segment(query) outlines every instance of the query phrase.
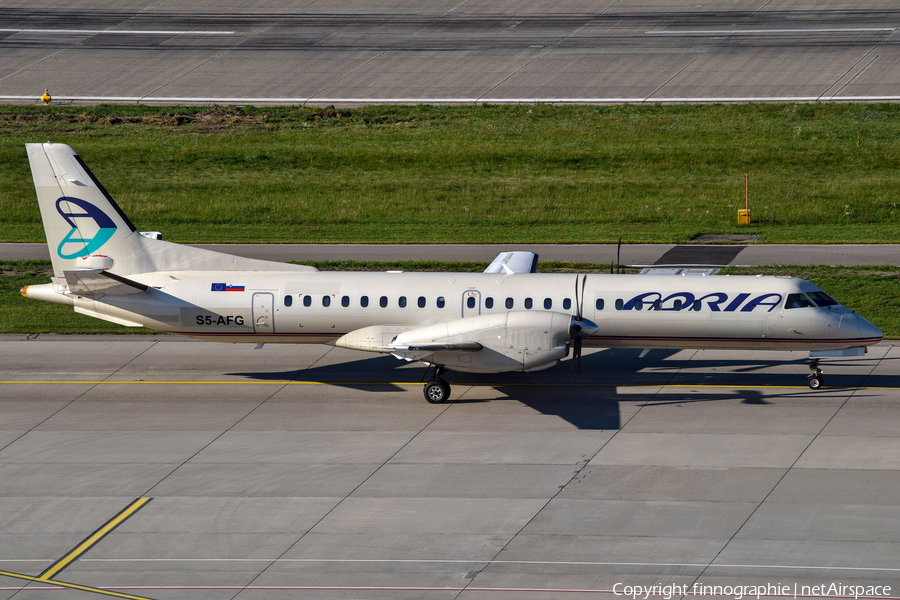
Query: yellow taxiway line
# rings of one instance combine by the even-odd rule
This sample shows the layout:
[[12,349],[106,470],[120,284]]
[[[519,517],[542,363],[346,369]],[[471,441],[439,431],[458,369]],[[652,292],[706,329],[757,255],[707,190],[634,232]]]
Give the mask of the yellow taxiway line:
[[150,498],[139,498],[110,520],[104,525],[88,537],[67,554],[43,572],[36,580],[39,581],[49,581],[58,573],[64,569],[72,562],[98,542],[143,506],[150,501]]
[[143,497],[136,500],[89,536],[64,556],[54,563],[38,576],[31,576],[13,572],[0,571],[0,576],[4,576],[37,583],[44,583],[65,588],[90,592],[108,596],[133,600],[152,600],[148,598],[89,586],[60,581],[53,578],[96,544],[151,500],[151,498]]

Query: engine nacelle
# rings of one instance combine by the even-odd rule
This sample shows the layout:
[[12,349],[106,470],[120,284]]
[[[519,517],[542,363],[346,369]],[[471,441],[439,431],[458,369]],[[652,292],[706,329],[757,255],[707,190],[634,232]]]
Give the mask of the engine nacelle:
[[571,339],[573,317],[568,314],[545,311],[514,311],[460,319],[410,330],[395,336],[391,346],[413,346],[431,343],[480,343],[483,349],[476,351],[437,350],[427,356],[418,351],[411,358],[443,366],[458,371],[480,373],[489,373],[524,370],[539,370],[553,366],[568,354],[568,343]]

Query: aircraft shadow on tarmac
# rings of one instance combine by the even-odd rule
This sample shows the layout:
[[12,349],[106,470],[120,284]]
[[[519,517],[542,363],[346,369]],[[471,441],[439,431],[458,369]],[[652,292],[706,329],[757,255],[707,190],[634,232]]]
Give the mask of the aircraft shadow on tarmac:
[[[826,388],[814,391],[805,388],[807,369],[807,358],[760,360],[751,353],[734,353],[731,360],[705,360],[701,354],[686,354],[684,360],[676,359],[677,350],[655,350],[639,359],[640,350],[607,349],[584,354],[580,372],[573,371],[571,360],[536,374],[508,373],[485,375],[449,372],[444,375],[453,387],[452,401],[459,404],[506,401],[517,401],[543,414],[557,416],[583,429],[619,429],[621,425],[620,401],[641,402],[647,407],[704,402],[733,401],[738,399],[744,404],[764,406],[771,403],[761,388],[793,388],[778,394],[777,398],[808,397],[828,393],[829,388],[851,388],[860,386],[893,387],[900,385],[900,378],[889,376],[868,376],[859,368],[859,360],[822,361],[826,374]],[[425,370],[405,368],[409,365],[388,355],[288,371],[236,373],[229,374],[264,381],[312,381],[374,393],[397,392],[409,389],[393,382],[419,382]],[[659,395],[652,388],[666,385],[679,387],[679,393]],[[624,393],[622,388],[649,387],[647,392]],[[467,386],[478,386],[478,393],[463,393]],[[414,393],[414,401],[423,401],[419,393]],[[778,366],[782,372],[772,372]]]

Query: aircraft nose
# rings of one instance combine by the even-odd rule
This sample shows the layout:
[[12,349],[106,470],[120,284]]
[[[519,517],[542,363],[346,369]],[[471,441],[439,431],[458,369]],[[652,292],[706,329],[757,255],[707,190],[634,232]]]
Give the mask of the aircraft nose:
[[883,334],[881,330],[864,318],[856,314],[858,327],[862,337],[867,340],[872,340],[871,344],[883,340]]

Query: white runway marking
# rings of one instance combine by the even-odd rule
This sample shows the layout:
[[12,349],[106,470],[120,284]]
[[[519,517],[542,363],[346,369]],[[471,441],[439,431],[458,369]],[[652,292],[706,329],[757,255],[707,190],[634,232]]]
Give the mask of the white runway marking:
[[656,30],[646,31],[645,34],[652,35],[735,35],[742,34],[747,35],[795,33],[803,34],[822,33],[847,33],[870,32],[892,32],[896,30],[896,27],[888,27],[884,28],[831,28],[809,29],[761,29],[731,30]]
[[149,35],[182,35],[186,34],[201,35],[231,35],[235,33],[234,31],[204,31],[186,30],[182,31],[158,30],[117,30],[113,29],[95,30],[69,29],[45,29],[1,28],[0,32],[25,33],[50,33],[73,34],[87,34],[91,35],[100,34],[126,34]]

